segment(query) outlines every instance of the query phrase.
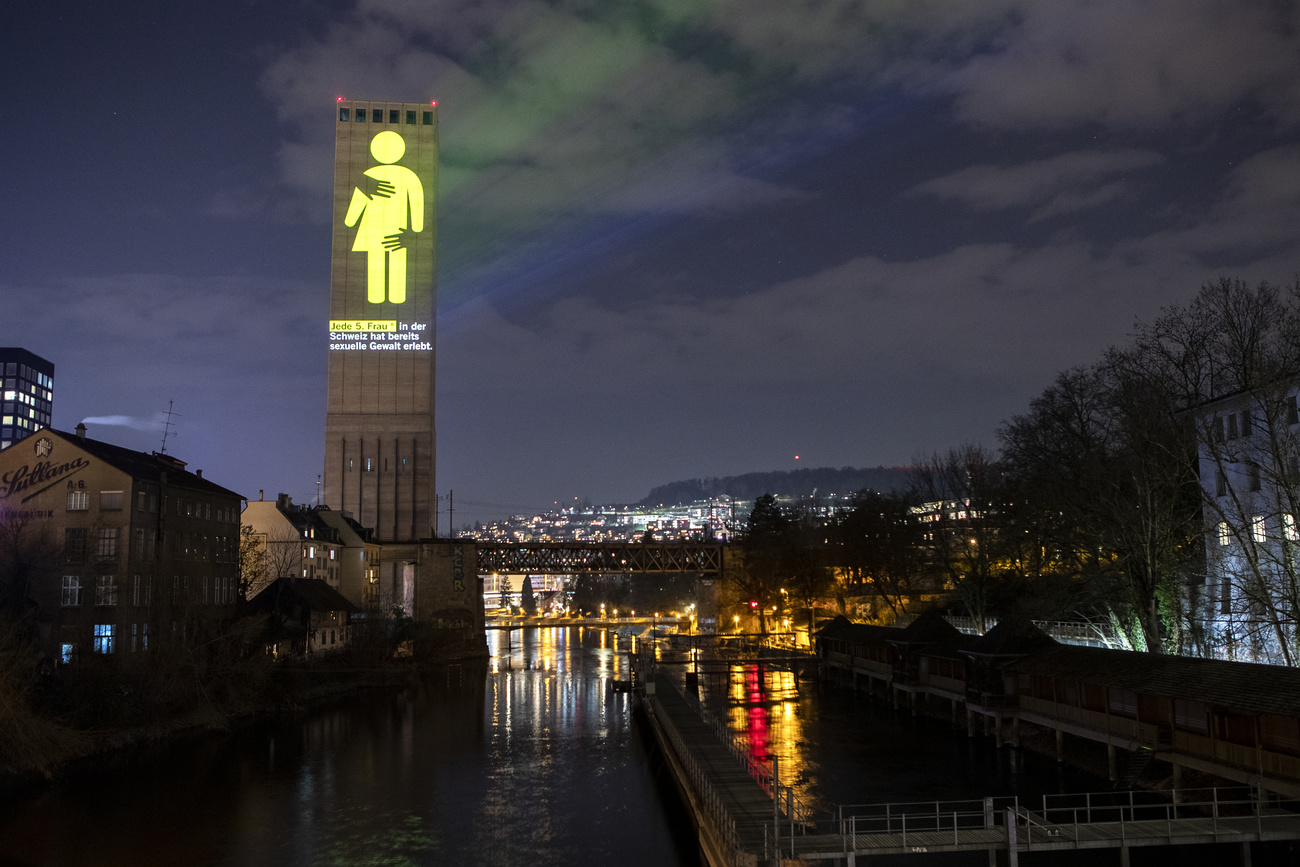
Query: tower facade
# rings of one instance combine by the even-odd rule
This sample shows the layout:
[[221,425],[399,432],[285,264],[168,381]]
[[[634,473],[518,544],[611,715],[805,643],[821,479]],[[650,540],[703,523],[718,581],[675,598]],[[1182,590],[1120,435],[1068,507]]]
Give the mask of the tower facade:
[[350,511],[361,524],[374,529],[377,542],[412,542],[435,535],[435,272],[437,152],[437,104],[339,100],[337,104],[330,303],[324,501],[333,509]]

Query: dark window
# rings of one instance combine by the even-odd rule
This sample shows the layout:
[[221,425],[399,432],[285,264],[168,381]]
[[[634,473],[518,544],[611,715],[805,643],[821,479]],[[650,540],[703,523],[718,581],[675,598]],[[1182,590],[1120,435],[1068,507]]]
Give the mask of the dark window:
[[399,110],[391,109],[389,112],[389,124],[399,124]]
[[84,561],[86,555],[87,533],[87,528],[64,528],[64,555],[66,560],[76,562]]
[[350,112],[349,108],[345,107],[339,107],[339,122],[346,122],[350,120]]
[[123,508],[123,491],[100,491],[100,498],[99,507],[101,511],[121,511]]
[[357,108],[355,114],[355,122],[365,122],[367,118],[366,115],[366,110],[361,108]]
[[97,553],[98,557],[105,559],[117,556],[119,527],[101,527],[98,532],[97,549]]
[[416,122],[416,112],[413,110],[407,110],[405,113],[405,123],[409,125],[414,125]]
[[1226,494],[1227,490],[1227,481],[1226,476],[1222,470],[1216,470],[1215,475],[1215,490],[1216,496],[1222,496]]
[[1238,438],[1238,427],[1237,414],[1233,413],[1228,416],[1227,421],[1227,439],[1231,440]]
[[424,111],[422,114],[422,125],[432,125],[432,118],[433,114],[432,111]]
[[1241,435],[1248,438],[1251,434],[1251,418],[1249,410],[1241,412]]
[[1259,491],[1261,488],[1261,470],[1258,464],[1252,463],[1248,465],[1249,491]]
[[383,109],[372,109],[372,122],[381,123],[383,118]]
[[1224,423],[1222,417],[1215,417],[1213,424],[1213,430],[1214,440],[1217,442],[1224,442]]
[[1300,409],[1297,405],[1297,396],[1293,395],[1288,399],[1287,408],[1287,422],[1292,425],[1300,423]]

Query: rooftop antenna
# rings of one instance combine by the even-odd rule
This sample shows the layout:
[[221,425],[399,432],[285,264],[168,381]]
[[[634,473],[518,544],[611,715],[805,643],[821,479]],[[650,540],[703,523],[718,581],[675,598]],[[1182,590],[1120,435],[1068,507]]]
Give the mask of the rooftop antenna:
[[173,412],[173,401],[169,400],[169,405],[164,423],[164,429],[161,449],[160,454],[166,454],[166,443],[169,435],[174,435],[172,429],[177,425],[172,421],[173,417],[177,418],[181,417],[180,414]]
[[316,482],[317,492],[317,501],[316,506],[319,508],[321,505],[321,474],[318,474],[317,483]]

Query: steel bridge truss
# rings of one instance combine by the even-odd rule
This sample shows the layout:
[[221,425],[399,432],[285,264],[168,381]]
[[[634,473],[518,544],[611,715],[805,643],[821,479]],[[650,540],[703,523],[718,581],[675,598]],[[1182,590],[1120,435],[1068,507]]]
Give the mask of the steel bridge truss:
[[721,575],[723,568],[723,548],[722,544],[680,543],[593,543],[568,542],[511,544],[476,543],[479,574],[503,573],[510,574],[652,573],[698,573],[715,576]]

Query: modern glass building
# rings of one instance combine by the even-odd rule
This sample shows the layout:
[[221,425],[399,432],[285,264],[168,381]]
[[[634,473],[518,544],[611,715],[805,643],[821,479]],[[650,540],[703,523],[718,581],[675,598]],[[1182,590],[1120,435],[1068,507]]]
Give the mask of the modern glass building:
[[0,371],[3,375],[0,409],[0,449],[4,449],[33,432],[51,425],[54,364],[23,348],[0,348]]

